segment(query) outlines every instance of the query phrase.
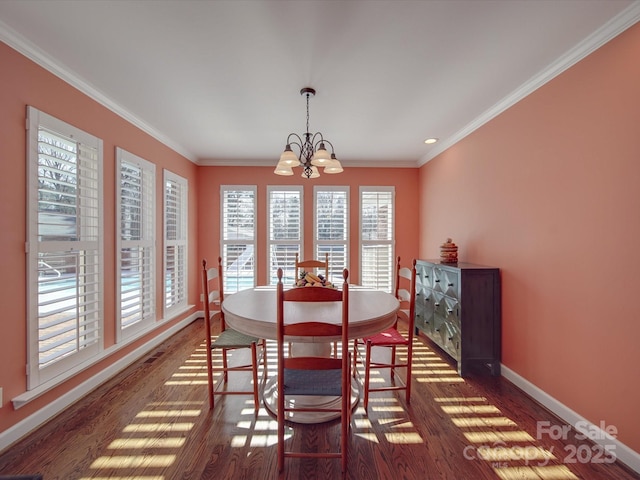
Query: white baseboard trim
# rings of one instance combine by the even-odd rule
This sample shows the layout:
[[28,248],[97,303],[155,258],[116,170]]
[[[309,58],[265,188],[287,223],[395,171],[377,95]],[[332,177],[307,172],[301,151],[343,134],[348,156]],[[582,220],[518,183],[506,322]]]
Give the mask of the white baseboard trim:
[[635,472],[640,474],[640,453],[633,450],[606,432],[599,426],[592,423],[515,372],[501,364],[501,375],[568,424],[585,435],[597,444],[610,449],[614,452],[617,459]]
[[203,315],[202,312],[195,312],[139,347],[66,393],[6,430],[0,433],[0,452],[1,452],[33,431],[75,402],[117,374],[176,333]]

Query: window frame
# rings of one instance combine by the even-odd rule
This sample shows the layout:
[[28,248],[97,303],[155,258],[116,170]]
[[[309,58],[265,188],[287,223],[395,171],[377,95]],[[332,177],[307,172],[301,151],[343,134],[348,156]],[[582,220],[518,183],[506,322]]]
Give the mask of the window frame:
[[[274,246],[285,247],[298,247],[287,249],[285,256],[285,261],[281,266],[284,274],[283,278],[284,284],[295,284],[294,273],[295,252],[297,252],[302,260],[304,249],[304,190],[302,185],[269,185],[267,189],[267,254],[266,256],[268,285],[277,285],[277,265],[273,271],[274,262],[272,260]],[[272,208],[274,199],[272,194],[277,193],[287,194],[292,192],[298,194],[298,222],[297,239],[272,239],[271,232],[272,228],[273,214]]]
[[[342,283],[342,273],[344,268],[349,268],[349,264],[350,210],[350,186],[344,186],[314,185],[314,193],[313,197],[314,205],[314,242],[313,247],[315,258],[322,261],[325,257],[325,253],[329,253],[329,280],[336,285]],[[340,192],[345,194],[344,234],[343,240],[339,240],[334,239],[324,240],[319,239],[320,228],[319,227],[319,213],[318,196],[324,192]],[[343,246],[344,257],[342,260],[338,260],[330,247],[328,252],[321,247],[329,247]]]
[[[28,105],[27,110],[27,203],[26,207],[27,230],[26,234],[27,268],[27,390],[33,390],[46,384],[55,385],[70,377],[85,364],[99,357],[104,349],[104,233],[103,188],[103,141],[99,138]],[[39,227],[48,224],[44,221],[40,222],[40,195],[46,195],[46,189],[40,190],[39,176],[41,171],[39,146],[41,129],[48,131],[51,137],[56,137],[76,146],[73,163],[61,157],[57,157],[61,165],[65,163],[74,171],[74,181],[67,184],[73,186],[75,202],[72,207],[76,214],[53,214],[52,218],[59,217],[58,223],[48,223],[61,230],[60,238],[68,234],[69,227],[75,228],[75,239],[44,239]],[[69,325],[65,332],[75,332],[74,348],[56,356],[54,362],[41,366],[40,344],[53,338],[53,334],[40,337],[40,315],[63,315],[75,311],[75,330]],[[47,311],[47,306],[51,309],[52,301],[45,299],[40,303],[40,294],[45,295],[40,288],[41,280],[44,287],[48,283],[44,272],[52,269],[39,256],[54,252],[61,260],[76,257],[76,267],[65,262],[57,269],[53,268],[54,277],[61,278],[61,270],[75,270],[70,279],[76,282],[75,297],[65,297],[74,304],[74,308],[61,296],[70,291],[69,287],[58,289],[55,304],[65,310]],[[75,218],[71,227],[62,217]],[[82,154],[83,148],[90,153],[92,158]],[[55,166],[48,166],[41,170],[54,170]],[[61,182],[61,175],[54,182]],[[40,269],[40,264],[45,264],[45,268]],[[55,335],[62,335],[59,329]],[[92,261],[85,260],[92,257]]]
[[[116,303],[116,343],[119,343],[153,327],[157,319],[156,304],[156,241],[156,165],[119,147],[116,147]],[[141,269],[136,272],[141,275],[140,283],[142,287],[139,291],[138,300],[138,320],[123,325],[123,312],[126,301],[122,299],[123,287],[123,282],[131,276],[123,274],[123,252],[124,248],[141,250],[142,254],[139,258],[143,258]],[[137,239],[123,239],[123,200],[125,193],[123,189],[123,168],[127,164],[133,168],[139,169],[141,178],[139,187],[140,191],[139,232]]]
[[[223,267],[223,276],[224,294],[230,294],[239,291],[241,285],[237,275],[234,282],[230,281],[229,276],[230,269],[228,247],[233,245],[237,246],[244,245],[248,247],[245,251],[252,249],[252,258],[253,266],[251,278],[253,283],[246,288],[251,288],[255,287],[257,279],[257,265],[256,261],[257,255],[257,207],[258,209],[257,189],[257,185],[220,185],[220,255],[222,259]],[[225,212],[228,192],[240,192],[249,193],[252,199],[251,206],[251,238],[242,238],[243,242],[239,242],[240,238],[225,238],[227,231],[225,222],[228,217]]]
[[[359,225],[360,229],[359,238],[360,272],[360,283],[361,285],[383,290],[392,293],[394,281],[395,235],[396,230],[395,227],[396,211],[395,202],[395,186],[359,186]],[[364,205],[363,198],[365,194],[370,194],[373,193],[379,194],[382,193],[390,194],[391,215],[390,224],[390,238],[385,240],[379,238],[368,240],[364,240],[364,227],[363,223]],[[370,276],[370,272],[366,271],[365,258],[365,250],[367,246],[371,247],[378,246],[389,246],[388,268],[387,273],[388,282],[371,282],[367,280]],[[380,272],[380,266],[376,264],[375,272]]]
[[[164,240],[163,255],[162,289],[163,293],[163,317],[167,319],[180,313],[187,308],[189,286],[188,279],[188,261],[189,257],[188,246],[188,180],[169,170],[163,169],[163,236]],[[169,230],[172,226],[170,222],[171,214],[168,210],[171,206],[167,188],[170,182],[179,187],[175,216],[177,217],[175,223],[175,238],[169,238]],[[176,264],[177,294],[173,295],[169,294],[169,270],[170,262],[169,251],[173,248],[176,252],[176,258],[174,262]],[[175,300],[169,301],[169,297],[175,297]],[[171,283],[171,291],[176,290]]]

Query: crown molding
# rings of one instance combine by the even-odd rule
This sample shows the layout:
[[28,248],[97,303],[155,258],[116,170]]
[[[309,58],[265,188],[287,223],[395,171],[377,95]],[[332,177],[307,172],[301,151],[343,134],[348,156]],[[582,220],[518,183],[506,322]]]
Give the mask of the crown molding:
[[[243,167],[264,167],[275,168],[278,159],[261,160],[223,159],[206,158],[208,159],[200,159],[195,163],[200,166],[220,166]],[[391,163],[381,160],[339,160],[343,167],[348,168],[419,168],[416,161],[394,161]]]
[[483,113],[452,136],[439,143],[426,155],[421,158],[417,165],[421,166],[460,141],[480,127],[530,94],[605,44],[624,31],[640,21],[640,0],[635,0],[632,4],[593,33],[575,47],[567,52],[524,84]]

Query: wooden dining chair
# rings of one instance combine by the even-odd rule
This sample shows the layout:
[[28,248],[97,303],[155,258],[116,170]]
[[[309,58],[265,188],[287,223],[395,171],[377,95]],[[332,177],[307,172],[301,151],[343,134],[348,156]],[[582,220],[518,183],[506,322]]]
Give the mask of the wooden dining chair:
[[[348,310],[349,289],[347,281],[348,275],[347,268],[343,272],[344,282],[341,289],[318,287],[284,289],[282,281],[282,269],[278,269],[277,300],[277,355],[278,361],[277,384],[277,412],[278,470],[283,471],[285,458],[309,457],[314,458],[340,458],[342,462],[342,471],[346,473],[351,414],[351,362],[348,335]],[[340,416],[341,433],[339,450],[316,452],[292,450],[294,439],[285,439],[285,422],[301,412],[325,414],[334,413]],[[285,356],[285,344],[296,337],[313,337],[316,340],[325,336],[329,342],[339,337],[342,347],[340,357],[302,356]],[[286,305],[294,302],[341,302],[341,317],[332,323],[312,317],[303,319],[297,318],[288,318]],[[340,401],[335,403],[329,402],[310,403],[298,402],[291,396],[317,396],[340,397]],[[295,422],[292,426],[295,433]]]
[[[398,256],[396,268],[395,295],[400,303],[400,308],[394,325],[382,332],[375,335],[354,341],[353,366],[353,373],[355,377],[357,360],[361,355],[360,348],[364,344],[364,384],[363,388],[364,398],[363,403],[365,410],[368,408],[369,394],[375,392],[405,390],[406,403],[410,403],[411,387],[412,358],[415,320],[416,260],[413,260],[412,268],[402,267]],[[371,386],[371,369],[389,370],[390,380],[379,386]],[[374,360],[372,356],[374,346],[388,349],[389,360]],[[398,347],[406,348],[406,360],[401,360],[397,354]],[[406,324],[407,334],[402,334],[397,326],[399,320]],[[401,369],[405,371],[404,379],[400,373]]]
[[296,253],[295,258],[295,281],[297,281],[299,277],[299,272],[300,270],[308,272],[312,269],[316,270],[319,269],[324,269],[324,277],[328,280],[329,270],[329,266],[328,253],[325,253],[325,261],[317,260],[309,260],[299,261],[299,255],[300,254]]
[[[206,344],[207,348],[207,370],[209,401],[210,410],[214,408],[214,396],[219,395],[253,395],[254,405],[257,413],[259,407],[259,393],[258,370],[260,359],[263,364],[262,382],[267,375],[267,363],[266,344],[265,340],[241,333],[226,326],[221,306],[224,299],[223,284],[222,259],[218,257],[218,266],[207,268],[206,258],[202,262],[203,302],[204,306]],[[232,390],[220,388],[223,384],[228,384],[228,372],[250,372],[252,376],[252,390]],[[250,349],[251,361],[229,364],[229,352],[241,349]],[[222,367],[214,367],[212,355],[216,351],[220,351],[222,356]],[[218,317],[220,321],[220,332],[213,340],[211,324]],[[215,372],[223,373],[221,380],[215,386],[213,377]],[[212,310],[211,305],[216,305],[218,309]]]

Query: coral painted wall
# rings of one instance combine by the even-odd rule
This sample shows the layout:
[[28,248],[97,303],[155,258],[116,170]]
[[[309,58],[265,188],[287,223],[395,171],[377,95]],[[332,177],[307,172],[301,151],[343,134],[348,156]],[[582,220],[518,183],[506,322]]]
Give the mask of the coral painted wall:
[[[3,388],[3,403],[0,409],[0,433],[57,399],[125,355],[195,311],[193,307],[178,318],[168,319],[153,332],[136,341],[17,410],[12,409],[11,399],[26,391],[26,275],[25,271],[26,211],[26,106],[30,105],[103,139],[104,207],[105,294],[104,349],[111,347],[115,344],[115,241],[116,236],[115,187],[115,147],[119,146],[156,164],[157,183],[156,210],[162,212],[162,169],[166,168],[188,179],[189,183],[195,185],[197,166],[79,91],[29,60],[0,41],[0,112],[0,156],[4,173],[0,178],[0,302],[2,306],[0,345],[0,384]],[[190,237],[189,251],[195,253],[197,249],[196,219],[198,215],[195,188],[189,194]],[[158,239],[156,261],[162,266],[162,250],[163,226],[160,220],[157,224],[156,235]],[[157,316],[162,317],[162,281],[157,284]],[[196,306],[198,291],[195,287],[189,290],[189,304]],[[197,269],[189,272],[189,285],[198,286]]]
[[449,235],[459,246],[461,260],[501,267],[502,277],[503,312],[503,364],[597,426],[602,421],[617,428],[619,441],[640,453],[640,388],[637,371],[640,360],[640,304],[634,300],[639,290],[640,246],[640,25],[635,25],[431,161],[420,169],[420,257],[437,257],[439,244]]

